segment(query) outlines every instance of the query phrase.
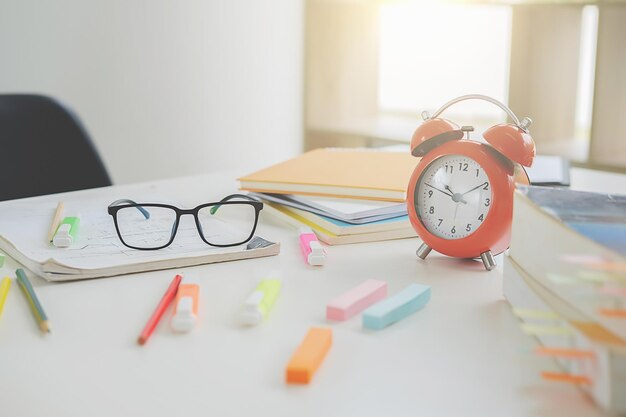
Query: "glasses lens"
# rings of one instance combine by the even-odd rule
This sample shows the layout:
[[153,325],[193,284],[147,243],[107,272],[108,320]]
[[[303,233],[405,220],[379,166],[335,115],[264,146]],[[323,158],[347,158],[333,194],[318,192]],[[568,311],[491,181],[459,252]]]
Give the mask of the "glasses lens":
[[235,245],[247,242],[252,236],[256,218],[256,211],[254,206],[246,203],[226,203],[218,205],[201,208],[198,215],[201,232],[206,241],[214,245]]
[[173,233],[176,220],[176,212],[170,208],[156,207],[147,205],[140,207],[127,207],[120,209],[117,213],[117,224],[123,243],[136,248],[151,249],[165,246],[171,239]]

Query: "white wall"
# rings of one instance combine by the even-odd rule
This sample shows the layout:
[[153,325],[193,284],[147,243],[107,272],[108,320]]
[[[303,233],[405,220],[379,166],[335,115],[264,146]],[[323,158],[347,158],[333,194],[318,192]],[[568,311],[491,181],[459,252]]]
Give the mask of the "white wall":
[[0,0],[0,92],[35,92],[53,95],[73,107],[85,123],[116,183],[121,183],[234,168],[243,172],[258,168],[298,153],[302,147],[302,100],[303,0],[153,0],[149,1],[111,0]]

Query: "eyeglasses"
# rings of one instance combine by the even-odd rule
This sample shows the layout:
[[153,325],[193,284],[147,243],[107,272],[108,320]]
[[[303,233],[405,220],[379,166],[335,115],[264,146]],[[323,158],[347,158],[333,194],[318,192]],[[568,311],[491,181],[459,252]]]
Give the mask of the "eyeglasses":
[[240,245],[246,243],[253,237],[257,226],[259,214],[263,207],[263,203],[241,194],[232,194],[218,202],[202,204],[192,209],[181,209],[170,205],[154,203],[139,203],[126,199],[117,200],[108,206],[108,212],[113,218],[117,233],[122,243],[129,248],[141,250],[155,250],[165,248],[173,242],[177,232],[182,215],[193,215],[198,233],[203,241],[209,245],[219,247],[227,247]]

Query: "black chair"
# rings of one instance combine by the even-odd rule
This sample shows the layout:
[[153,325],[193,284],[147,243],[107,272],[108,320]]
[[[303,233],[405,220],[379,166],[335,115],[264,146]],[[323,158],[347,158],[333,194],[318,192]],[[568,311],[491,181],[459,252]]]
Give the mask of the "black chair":
[[37,95],[11,95],[0,95],[0,201],[111,185],[111,180],[89,136],[76,115],[57,101],[48,97]]

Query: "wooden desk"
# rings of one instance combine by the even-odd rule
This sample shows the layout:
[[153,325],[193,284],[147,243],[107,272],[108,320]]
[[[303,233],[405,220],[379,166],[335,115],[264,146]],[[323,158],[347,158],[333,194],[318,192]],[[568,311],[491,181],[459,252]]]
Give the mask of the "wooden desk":
[[[458,261],[433,254],[424,262],[415,257],[418,239],[329,247],[328,264],[320,269],[307,266],[301,258],[296,233],[264,216],[258,233],[283,243],[280,256],[184,269],[187,281],[200,284],[200,324],[191,335],[174,335],[163,321],[145,347],[139,347],[135,340],[175,272],[170,270],[110,278],[55,284],[32,279],[51,321],[52,334],[41,336],[16,285],[11,290],[0,321],[0,415],[9,417],[52,416],[66,417],[127,416],[376,416],[597,416],[603,414],[575,387],[544,382],[537,376],[541,370],[554,369],[551,360],[532,357],[523,351],[534,344],[521,330],[501,292],[501,268],[486,273],[480,262]],[[368,278],[387,280],[391,294],[413,282],[432,285],[432,301],[423,311],[382,331],[363,331],[358,318],[337,325],[325,322],[325,303],[336,295]],[[310,386],[286,386],[283,379],[287,360],[310,326],[331,326],[334,332],[334,346]],[[266,324],[248,330],[237,326],[238,309],[264,273],[272,269],[282,270],[284,289]],[[174,190],[180,197],[180,203],[191,206],[235,191],[235,172],[157,182],[157,190]],[[613,192],[626,191],[626,176],[575,169],[572,174],[573,188]],[[66,205],[79,196],[105,192],[120,198],[132,195],[133,185],[64,195]],[[9,260],[4,272],[12,271],[16,265]]]

